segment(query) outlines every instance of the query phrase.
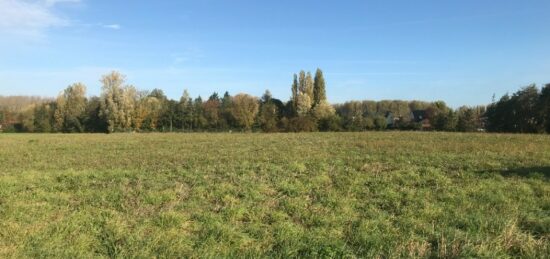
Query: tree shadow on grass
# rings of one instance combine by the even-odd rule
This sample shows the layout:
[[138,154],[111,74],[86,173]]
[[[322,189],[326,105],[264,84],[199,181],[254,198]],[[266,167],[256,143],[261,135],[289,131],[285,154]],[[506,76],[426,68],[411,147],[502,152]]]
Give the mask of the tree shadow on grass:
[[530,167],[510,168],[502,170],[496,170],[492,172],[495,172],[499,173],[504,177],[512,177],[535,178],[543,178],[546,180],[550,180],[550,166],[542,166],[538,167]]

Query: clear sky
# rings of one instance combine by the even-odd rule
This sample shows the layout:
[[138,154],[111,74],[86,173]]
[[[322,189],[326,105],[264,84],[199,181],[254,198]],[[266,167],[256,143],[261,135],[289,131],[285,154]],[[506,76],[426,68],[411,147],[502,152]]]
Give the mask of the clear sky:
[[141,89],[162,88],[169,97],[178,99],[186,87],[193,96],[207,97],[214,91],[221,93],[227,90],[233,94],[244,92],[259,96],[269,88],[275,97],[285,100],[289,98],[292,74],[302,69],[314,71],[319,66],[325,73],[329,101],[398,99],[443,100],[452,106],[483,104],[490,102],[493,94],[500,96],[531,83],[550,83],[550,1],[546,0],[400,0],[317,1],[283,0],[272,1],[212,0],[189,1],[181,0],[144,1],[92,0],[0,0],[0,95],[31,95],[54,96],[73,81],[86,83],[89,95],[98,95],[100,90],[99,76],[115,69],[127,75],[128,82]]

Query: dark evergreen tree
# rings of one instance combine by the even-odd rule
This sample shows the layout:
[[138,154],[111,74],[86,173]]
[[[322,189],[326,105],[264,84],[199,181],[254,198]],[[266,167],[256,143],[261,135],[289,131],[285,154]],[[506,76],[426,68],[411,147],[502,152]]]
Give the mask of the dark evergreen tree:
[[435,130],[442,131],[456,131],[457,124],[458,122],[458,118],[456,112],[451,109],[447,109],[449,110],[446,113],[442,112],[437,114],[433,120],[432,122],[432,126],[433,126]]
[[220,101],[217,93],[214,92],[209,98],[203,105],[204,115],[207,122],[206,124],[209,130],[219,130],[220,126],[220,119],[221,115],[220,104],[221,106]]
[[194,121],[194,108],[193,101],[188,91],[184,89],[184,92],[181,98],[180,97],[179,108],[180,128],[184,131],[190,131],[193,129]]
[[104,133],[108,131],[108,125],[106,120],[100,115],[101,107],[101,101],[99,97],[91,97],[88,102],[85,110],[84,121],[84,126],[87,132]]
[[519,132],[526,133],[536,133],[542,131],[542,124],[540,114],[537,110],[537,105],[539,101],[539,92],[535,85],[531,85],[520,90],[513,95],[512,100],[515,103],[513,111],[514,119],[517,128]]
[[227,90],[224,94],[223,98],[221,100],[221,104],[220,109],[221,115],[220,124],[222,129],[226,129],[234,127],[235,123],[231,113],[232,101],[232,97]]
[[194,114],[193,123],[193,130],[197,131],[201,130],[204,130],[207,124],[207,121],[204,115],[203,102],[201,96],[199,96],[194,100],[193,105],[193,116]]
[[513,122],[511,117],[512,111],[512,103],[508,94],[506,94],[500,98],[498,102],[493,103],[488,106],[486,114],[487,118],[487,130],[491,132],[514,132]]
[[546,133],[550,133],[550,84],[546,84],[543,88],[541,92],[538,108],[537,109],[540,113],[540,118],[541,122],[545,129]]
[[279,109],[275,103],[269,90],[267,89],[260,100],[260,109],[258,117],[258,121],[260,124],[260,126],[264,132],[274,132],[278,131],[279,113]]
[[271,102],[268,102],[261,105],[259,114],[258,119],[261,127],[264,132],[274,132],[278,131],[278,110],[276,105]]
[[464,106],[459,109],[458,116],[457,129],[458,131],[467,132],[473,132],[477,130],[476,116],[475,115],[474,109]]
[[262,104],[263,104],[271,102],[272,98],[272,95],[270,91],[268,90],[266,90],[262,96],[260,100]]
[[166,101],[168,99],[166,95],[164,94],[163,90],[156,88],[150,92],[148,96],[150,97],[154,97],[161,101]]
[[217,92],[215,92],[207,99],[209,100],[220,101],[220,99]]
[[178,116],[178,104],[179,103],[174,100],[168,100],[164,102],[164,103],[162,111],[159,122],[160,122],[161,130],[163,131],[167,131],[171,132],[175,129],[177,124],[176,124]]
[[54,115],[56,104],[55,102],[49,102],[42,104],[35,107],[34,116],[35,132],[53,132],[53,126],[55,122]]

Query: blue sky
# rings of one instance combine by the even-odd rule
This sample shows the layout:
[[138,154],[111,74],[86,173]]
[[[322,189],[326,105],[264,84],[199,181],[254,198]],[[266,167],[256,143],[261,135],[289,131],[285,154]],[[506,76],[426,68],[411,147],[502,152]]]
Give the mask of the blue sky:
[[208,0],[196,1],[36,0],[0,0],[0,95],[31,95],[54,96],[73,81],[86,83],[89,95],[98,95],[100,90],[99,76],[113,70],[118,70],[127,75],[128,82],[141,89],[162,88],[169,97],[179,98],[185,88],[193,94],[206,97],[215,91],[222,93],[227,90],[233,94],[244,92],[259,96],[269,88],[275,97],[285,100],[289,97],[292,74],[302,69],[314,71],[319,66],[325,73],[329,101],[398,99],[443,100],[452,106],[484,104],[490,102],[493,94],[499,96],[531,83],[550,83],[550,1],[465,0],[337,1],[276,1]]

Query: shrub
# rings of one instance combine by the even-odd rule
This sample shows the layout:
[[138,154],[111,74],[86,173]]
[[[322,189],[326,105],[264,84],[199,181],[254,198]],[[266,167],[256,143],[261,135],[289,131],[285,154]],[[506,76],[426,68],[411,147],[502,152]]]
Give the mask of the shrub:
[[320,131],[339,131],[343,130],[341,125],[342,121],[340,117],[336,115],[333,115],[326,118],[321,119],[318,123],[319,125],[318,127]]
[[288,126],[288,131],[293,132],[310,132],[317,131],[317,124],[313,118],[306,116],[302,116],[304,117],[297,117],[290,119]]

